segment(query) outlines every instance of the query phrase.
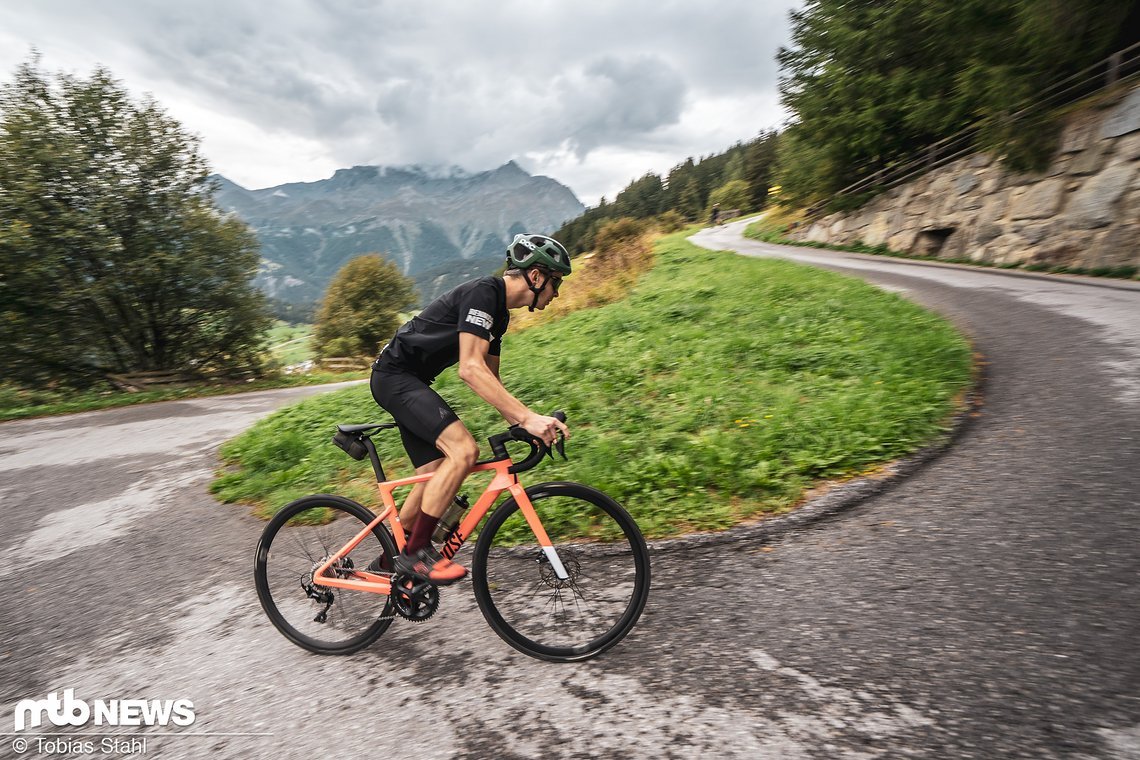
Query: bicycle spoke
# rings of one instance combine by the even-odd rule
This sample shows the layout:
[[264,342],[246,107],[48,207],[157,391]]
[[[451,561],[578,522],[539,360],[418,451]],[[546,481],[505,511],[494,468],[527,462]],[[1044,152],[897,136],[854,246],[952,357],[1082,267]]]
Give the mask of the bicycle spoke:
[[326,535],[319,526],[315,531],[315,534],[321,546],[321,557],[329,557],[332,553],[329,548],[330,543],[327,539]]
[[302,543],[300,535],[298,531],[294,530],[290,532],[294,541],[306,559],[308,559],[311,563],[316,561],[315,559],[311,554],[306,546]]
[[286,551],[277,552],[278,556],[284,557],[288,557],[306,561],[312,563],[316,561],[305,554]]

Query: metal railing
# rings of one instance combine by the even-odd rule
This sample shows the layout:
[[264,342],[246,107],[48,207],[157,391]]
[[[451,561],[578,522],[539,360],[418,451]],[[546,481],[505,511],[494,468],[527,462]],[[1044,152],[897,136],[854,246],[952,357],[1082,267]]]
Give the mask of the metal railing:
[[[812,221],[819,217],[828,206],[840,197],[882,192],[977,151],[977,137],[983,126],[977,122],[954,134],[925,147],[904,163],[883,167],[838,191],[829,198],[805,209],[806,220]],[[1060,108],[1128,81],[1140,74],[1140,41],[1117,52],[1102,60],[1041,90],[1032,100],[1007,117],[1010,122],[1015,122],[1034,112]]]

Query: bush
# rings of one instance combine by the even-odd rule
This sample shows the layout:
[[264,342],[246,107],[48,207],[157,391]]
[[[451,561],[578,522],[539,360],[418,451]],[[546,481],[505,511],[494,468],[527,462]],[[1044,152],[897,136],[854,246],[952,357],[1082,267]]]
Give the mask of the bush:
[[413,281],[401,274],[395,265],[376,254],[368,254],[353,259],[343,266],[331,282],[320,306],[313,342],[318,357],[337,357],[374,355],[382,342],[390,338],[400,323],[398,313],[416,303]]
[[747,182],[743,180],[731,180],[712,192],[709,197],[709,212],[713,204],[719,204],[722,211],[731,210],[745,211],[749,208],[750,188]]
[[671,209],[659,215],[656,219],[656,224],[659,230],[664,233],[670,233],[680,230],[685,226],[686,222],[685,218],[679,211]]
[[260,261],[256,238],[243,222],[222,215],[213,204],[213,183],[196,139],[149,97],[136,102],[107,69],[97,68],[89,78],[42,73],[36,56],[18,68],[12,82],[0,83],[0,346],[0,377],[35,388],[51,381],[89,389],[108,374],[193,368],[226,371],[256,366],[262,335],[269,322],[263,295],[250,284]]
[[617,249],[633,243],[646,233],[648,228],[647,220],[634,219],[629,217],[623,217],[603,224],[595,235],[594,244],[595,249],[601,252]]

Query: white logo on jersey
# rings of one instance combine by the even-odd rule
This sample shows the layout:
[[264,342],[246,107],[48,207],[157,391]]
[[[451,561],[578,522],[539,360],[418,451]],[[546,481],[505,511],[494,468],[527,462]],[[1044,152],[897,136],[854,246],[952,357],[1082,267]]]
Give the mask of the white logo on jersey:
[[477,325],[491,331],[493,324],[493,319],[489,313],[473,308],[471,308],[466,318],[466,321]]

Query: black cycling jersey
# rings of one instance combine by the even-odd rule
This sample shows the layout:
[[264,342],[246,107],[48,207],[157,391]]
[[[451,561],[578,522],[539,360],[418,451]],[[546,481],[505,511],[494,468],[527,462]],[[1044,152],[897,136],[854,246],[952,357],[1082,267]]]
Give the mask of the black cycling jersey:
[[510,316],[507,308],[505,282],[499,277],[487,276],[460,285],[429,304],[421,313],[399,328],[373,365],[374,369],[390,372],[408,372],[429,384],[443,370],[459,361],[459,332],[468,332],[490,341],[489,355],[499,356],[501,351],[501,338],[507,328]]

